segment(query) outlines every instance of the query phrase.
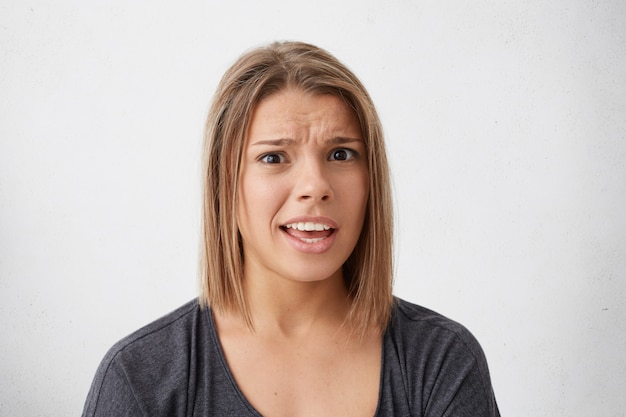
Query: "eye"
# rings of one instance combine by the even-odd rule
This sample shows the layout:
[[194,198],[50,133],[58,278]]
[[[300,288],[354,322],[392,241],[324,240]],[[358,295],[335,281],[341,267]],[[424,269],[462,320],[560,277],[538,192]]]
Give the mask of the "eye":
[[268,164],[278,164],[284,162],[285,162],[285,158],[283,155],[275,153],[268,153],[270,154],[265,154],[260,157],[258,161]]
[[342,149],[337,149],[332,151],[329,157],[329,160],[344,161],[350,160],[356,158],[359,154],[355,151],[350,149],[340,148]]

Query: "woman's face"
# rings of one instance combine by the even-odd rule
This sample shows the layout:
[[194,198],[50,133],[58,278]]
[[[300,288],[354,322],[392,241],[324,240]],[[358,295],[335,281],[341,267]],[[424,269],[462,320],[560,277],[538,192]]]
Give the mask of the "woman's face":
[[355,114],[341,99],[330,95],[313,95],[294,89],[287,89],[263,99],[253,111],[246,138],[241,162],[237,212],[244,253],[244,268],[246,277],[284,278],[304,282],[320,281],[332,277],[341,279],[341,267],[355,247],[363,226],[369,189],[366,149]]

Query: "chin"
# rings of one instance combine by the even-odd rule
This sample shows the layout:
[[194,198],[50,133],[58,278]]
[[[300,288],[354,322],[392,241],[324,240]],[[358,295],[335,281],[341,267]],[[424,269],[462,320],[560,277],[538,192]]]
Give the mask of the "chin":
[[290,273],[285,275],[285,277],[293,281],[305,283],[321,282],[326,280],[330,280],[336,278],[343,279],[342,276],[341,267],[338,270],[332,271],[325,270],[315,271],[314,268],[303,269],[299,271],[290,271]]

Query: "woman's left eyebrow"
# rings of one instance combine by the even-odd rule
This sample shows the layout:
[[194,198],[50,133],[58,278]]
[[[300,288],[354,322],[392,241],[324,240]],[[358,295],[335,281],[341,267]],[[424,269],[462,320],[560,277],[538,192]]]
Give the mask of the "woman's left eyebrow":
[[345,144],[355,142],[362,142],[364,141],[360,138],[339,137],[336,137],[329,139],[325,142],[328,144],[337,145],[341,144]]

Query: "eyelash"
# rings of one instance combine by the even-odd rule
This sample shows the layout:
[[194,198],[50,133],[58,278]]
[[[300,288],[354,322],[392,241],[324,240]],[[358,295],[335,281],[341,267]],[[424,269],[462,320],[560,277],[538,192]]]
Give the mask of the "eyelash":
[[[338,148],[331,151],[328,157],[328,160],[333,161],[339,161],[344,162],[352,160],[359,157],[359,153],[353,149],[345,148]],[[276,164],[285,162],[286,160],[285,156],[281,153],[268,153],[261,155],[258,159],[258,161],[267,164]],[[345,159],[337,159],[336,157],[338,152],[343,152],[347,155]],[[267,159],[271,157],[277,157],[279,161],[275,162],[269,162]]]

